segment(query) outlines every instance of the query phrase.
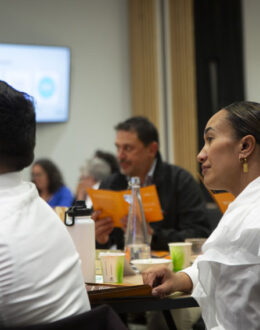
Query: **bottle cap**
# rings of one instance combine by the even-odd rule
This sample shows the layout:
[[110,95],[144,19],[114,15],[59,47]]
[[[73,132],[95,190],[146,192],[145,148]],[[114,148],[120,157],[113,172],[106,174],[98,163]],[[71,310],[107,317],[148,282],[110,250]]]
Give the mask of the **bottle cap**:
[[[77,200],[74,205],[69,208],[65,213],[65,223],[67,226],[71,226],[74,225],[75,221],[75,217],[82,216],[90,216],[92,212],[92,210],[87,208],[84,200]],[[71,218],[72,219],[68,219],[67,216]]]
[[138,177],[131,177],[129,181],[129,187],[131,188],[135,186],[140,186],[140,178]]

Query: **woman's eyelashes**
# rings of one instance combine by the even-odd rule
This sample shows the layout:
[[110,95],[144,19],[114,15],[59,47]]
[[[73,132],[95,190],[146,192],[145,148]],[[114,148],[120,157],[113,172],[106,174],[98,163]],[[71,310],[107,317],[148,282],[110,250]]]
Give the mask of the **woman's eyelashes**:
[[213,138],[212,136],[207,136],[205,139],[208,144],[210,144],[212,142]]

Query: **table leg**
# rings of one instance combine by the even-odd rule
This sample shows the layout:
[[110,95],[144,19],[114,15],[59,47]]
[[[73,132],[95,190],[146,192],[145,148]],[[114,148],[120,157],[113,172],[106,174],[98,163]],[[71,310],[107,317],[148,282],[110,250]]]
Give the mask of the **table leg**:
[[170,310],[162,310],[165,320],[169,329],[172,330],[177,330],[176,326],[171,314]]

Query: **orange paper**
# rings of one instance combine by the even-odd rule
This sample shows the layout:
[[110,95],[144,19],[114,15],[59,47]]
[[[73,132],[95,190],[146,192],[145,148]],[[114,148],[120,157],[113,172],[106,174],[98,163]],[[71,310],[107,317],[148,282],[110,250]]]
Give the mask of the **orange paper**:
[[[124,195],[131,195],[131,190],[118,191],[104,190],[99,189],[99,190],[88,188],[87,192],[92,201],[94,210],[102,210],[101,217],[110,217],[113,219],[115,227],[122,227],[120,219],[127,215],[129,210],[129,203],[125,201]],[[161,209],[160,203],[155,185],[140,188],[145,217],[147,222],[154,222],[159,221],[163,219],[163,215]]]
[[232,194],[228,192],[218,193],[212,193],[211,191],[211,195],[217,204],[223,214],[226,210],[228,206],[235,198]]

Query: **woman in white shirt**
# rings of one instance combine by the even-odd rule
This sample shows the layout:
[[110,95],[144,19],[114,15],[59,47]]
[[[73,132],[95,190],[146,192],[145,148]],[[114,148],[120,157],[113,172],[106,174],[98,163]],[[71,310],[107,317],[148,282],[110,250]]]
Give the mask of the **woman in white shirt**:
[[260,311],[259,307],[260,291],[260,141],[260,104],[252,102],[238,102],[230,105],[221,110],[211,117],[206,126],[204,133],[205,144],[197,157],[201,165],[205,185],[211,190],[225,190],[230,192],[235,196],[235,200],[230,204],[217,227],[203,246],[203,253],[192,266],[178,273],[173,273],[165,268],[150,268],[143,274],[144,282],[157,287],[153,288],[153,295],[163,296],[176,291],[192,292],[192,296],[196,299],[201,307],[203,316],[207,329],[224,329],[229,330],[260,329]]

